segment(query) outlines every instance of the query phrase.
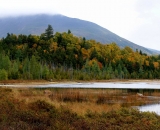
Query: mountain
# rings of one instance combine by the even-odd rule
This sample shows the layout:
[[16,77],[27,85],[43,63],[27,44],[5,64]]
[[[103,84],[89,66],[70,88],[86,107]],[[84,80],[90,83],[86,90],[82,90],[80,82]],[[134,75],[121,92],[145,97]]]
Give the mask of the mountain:
[[70,18],[62,15],[49,15],[42,14],[38,15],[33,15],[14,17],[0,18],[0,38],[4,37],[8,34],[6,33],[21,34],[27,34],[25,35],[34,34],[39,35],[42,33],[44,33],[46,28],[47,28],[48,24],[52,25],[54,32],[67,32],[69,28],[74,35],[81,37],[85,37],[87,39],[93,39],[104,44],[114,42],[118,45],[123,48],[123,47],[128,46],[135,50],[137,49],[142,51],[143,53],[152,54],[160,54],[160,52],[158,51],[153,50],[145,48],[127,40],[121,37],[102,27],[96,24],[91,22],[78,19],[74,18]]
[[152,54],[160,55],[160,51],[158,50],[148,48],[148,50],[152,51]]

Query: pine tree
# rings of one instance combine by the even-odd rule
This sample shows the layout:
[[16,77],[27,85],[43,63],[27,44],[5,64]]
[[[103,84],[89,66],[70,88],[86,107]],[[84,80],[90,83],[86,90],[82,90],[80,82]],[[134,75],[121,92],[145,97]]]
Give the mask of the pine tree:
[[53,29],[51,25],[48,25],[48,27],[45,31],[45,36],[47,40],[48,40],[53,37]]
[[89,60],[87,59],[83,69],[85,72],[90,73],[90,69]]
[[15,61],[14,62],[11,69],[11,78],[14,79],[18,79],[19,77],[18,73],[19,67],[18,63],[19,62]]
[[11,62],[8,56],[1,55],[0,58],[0,69],[5,69],[6,71],[10,71],[9,70],[11,67]]
[[31,76],[29,75],[31,75],[30,70],[30,62],[28,58],[28,57],[24,60],[23,67],[23,73],[24,77],[22,78],[29,79],[30,79]]
[[47,66],[45,64],[43,67],[43,71],[42,76],[44,79],[48,79],[49,77],[49,70]]
[[118,77],[121,78],[122,78],[122,68],[120,64],[119,63],[117,69],[118,73]]
[[100,69],[98,64],[97,61],[93,61],[93,63],[91,69],[94,74],[94,76],[99,74],[100,73]]
[[68,30],[68,34],[71,34],[71,32],[72,31]]
[[111,76],[113,72],[113,69],[111,63],[109,63],[109,65],[107,69],[108,74]]
[[30,71],[33,77],[33,79],[40,79],[40,73],[41,75],[40,69],[40,65],[37,61],[35,56],[32,56],[32,57],[30,61]]

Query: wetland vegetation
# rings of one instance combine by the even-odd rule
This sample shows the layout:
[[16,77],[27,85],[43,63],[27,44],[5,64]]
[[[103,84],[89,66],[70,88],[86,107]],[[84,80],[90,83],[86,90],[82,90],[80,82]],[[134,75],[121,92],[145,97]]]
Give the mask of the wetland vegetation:
[[[137,95],[137,92],[133,92],[124,90],[110,89],[78,89],[68,88],[70,89],[62,88],[8,88],[0,87],[0,129],[4,130],[15,129],[20,129],[36,130],[34,129],[43,130],[58,129],[85,130],[96,129],[94,130],[104,129],[111,130],[115,129],[120,130],[122,129],[129,130],[132,128],[132,130],[142,129],[140,130],[153,129],[160,129],[160,116],[154,113],[142,112],[130,106],[134,105],[140,105],[148,103],[152,103],[150,99],[145,97],[141,97]],[[160,93],[156,91],[151,94],[160,97]],[[144,95],[150,95],[148,92],[144,92]]]

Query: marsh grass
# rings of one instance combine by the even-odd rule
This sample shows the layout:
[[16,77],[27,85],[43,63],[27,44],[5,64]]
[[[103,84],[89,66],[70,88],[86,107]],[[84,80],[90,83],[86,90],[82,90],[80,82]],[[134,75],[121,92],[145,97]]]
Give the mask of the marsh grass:
[[119,90],[101,89],[59,89],[47,88],[43,89],[27,88],[0,88],[0,129],[4,130],[15,129],[20,130],[24,129],[29,130],[33,130],[37,129],[39,130],[44,129],[42,130],[59,129],[85,130],[94,129],[107,129],[111,130],[116,129],[143,129],[160,129],[160,117],[153,113],[143,113],[129,107],[134,105],[130,103],[144,103],[149,99],[145,98],[139,97],[134,93],[125,93]]
[[[103,93],[107,93],[103,91],[105,90],[90,89],[92,90],[86,89],[29,89],[23,88],[25,89],[14,89],[14,91],[16,94],[16,98],[19,99],[20,99],[28,103],[38,100],[43,100],[48,102],[59,108],[62,106],[66,108],[68,108],[81,115],[81,114],[84,115],[86,111],[90,110],[90,111],[99,113],[103,111],[107,111],[119,108],[120,106],[120,104],[112,104],[112,105],[105,103],[97,104],[97,100],[99,96]],[[49,95],[44,93],[45,90],[49,90],[51,92]],[[113,92],[109,93],[112,94],[113,94]],[[115,107],[116,105],[117,107],[117,108]]]
[[[63,106],[70,109],[79,114],[83,114],[87,111],[89,110],[93,112],[97,112],[102,113],[100,112],[107,111],[116,110],[120,108],[121,107],[128,107],[142,105],[150,103],[155,103],[155,101],[160,101],[158,100],[154,100],[154,101],[145,97],[140,97],[135,93],[131,92],[127,93],[127,92],[123,90],[109,89],[82,89],[76,88],[78,89],[68,88],[70,89],[64,88],[36,88],[17,88],[11,89],[13,88],[9,88],[2,91],[9,91],[17,99],[19,99],[24,102],[28,103],[39,100],[43,100],[48,102],[52,104],[58,108],[61,106]],[[159,96],[159,92],[156,92],[151,95],[155,95]],[[148,93],[144,94],[147,95],[147,94]]]

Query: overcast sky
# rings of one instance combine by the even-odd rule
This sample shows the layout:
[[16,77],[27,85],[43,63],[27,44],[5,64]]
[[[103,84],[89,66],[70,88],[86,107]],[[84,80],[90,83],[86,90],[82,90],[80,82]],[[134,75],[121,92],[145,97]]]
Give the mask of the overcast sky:
[[113,32],[122,37],[139,45],[146,47],[155,49],[160,50],[160,0],[0,0],[0,17],[13,16],[27,14],[36,14],[43,13],[56,14],[60,14],[93,22]]

